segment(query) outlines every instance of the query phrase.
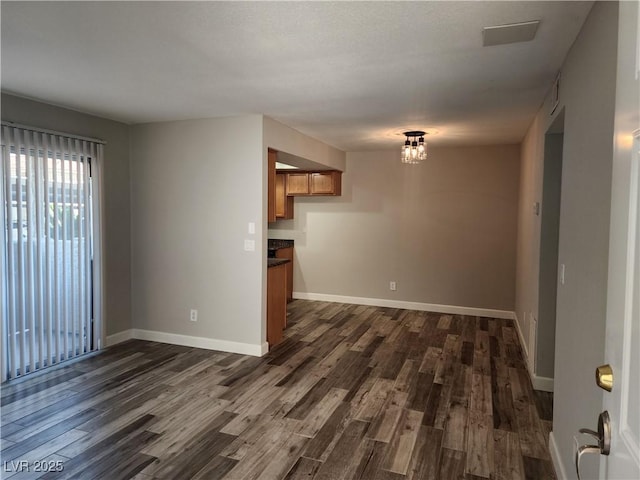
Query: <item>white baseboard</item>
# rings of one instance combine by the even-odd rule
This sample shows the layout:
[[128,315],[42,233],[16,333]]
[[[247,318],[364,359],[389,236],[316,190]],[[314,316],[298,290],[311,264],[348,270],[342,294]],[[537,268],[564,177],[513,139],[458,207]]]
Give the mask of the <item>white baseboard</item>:
[[529,350],[528,352],[527,344],[524,340],[524,338],[518,318],[514,313],[516,330],[517,331],[521,349],[525,358],[524,359],[528,369],[532,381],[533,389],[548,392],[554,392],[554,378],[542,377],[535,374],[532,363],[530,361]]
[[531,368],[529,362],[529,357],[528,346],[524,339],[524,337],[521,329],[520,322],[515,313],[514,315],[514,321],[518,335],[519,340],[520,342],[520,346],[522,351],[525,356],[525,361],[531,372]]
[[549,448],[551,457],[555,470],[558,480],[566,480],[568,477],[565,469],[563,463],[562,463],[553,431],[551,431],[549,435]]
[[133,329],[129,329],[117,333],[112,335],[107,336],[105,344],[108,347],[115,345],[134,338],[133,335]]
[[373,298],[345,296],[329,294],[324,294],[301,292],[293,292],[293,299],[300,299],[341,303],[363,305],[423,311],[427,311],[439,313],[478,316],[505,319],[515,319],[515,313],[511,311],[466,307],[449,305],[433,304]]
[[106,345],[111,346],[132,339],[137,339],[206,349],[255,356],[259,357],[265,355],[269,349],[267,341],[259,345],[217,339],[191,336],[139,329],[130,329],[107,337]]
[[548,392],[554,392],[554,378],[544,377],[538,376],[534,374],[531,374],[533,387],[536,390]]

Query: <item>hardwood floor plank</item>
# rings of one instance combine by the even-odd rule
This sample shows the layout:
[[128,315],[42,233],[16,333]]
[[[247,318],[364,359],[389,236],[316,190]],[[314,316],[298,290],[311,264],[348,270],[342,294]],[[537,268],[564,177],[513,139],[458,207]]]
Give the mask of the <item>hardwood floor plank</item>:
[[538,414],[541,420],[548,421],[553,421],[553,393],[549,392],[538,391],[534,391],[534,396],[535,402],[537,409]]
[[199,471],[194,475],[192,480],[219,480],[224,479],[228,472],[232,470],[238,462],[238,461],[218,455],[211,460]]
[[258,477],[264,469],[268,466],[276,452],[281,448],[286,441],[291,435],[286,426],[286,420],[281,420],[275,422],[265,435],[254,444],[250,451],[251,455],[246,455],[226,476],[230,479],[254,479]]
[[281,447],[277,448],[267,466],[262,470],[257,478],[259,480],[267,480],[283,478],[289,471],[296,462],[305,446],[309,439],[295,434],[290,436],[286,440]]
[[544,434],[544,430],[538,415],[533,396],[533,391],[525,371],[513,368],[509,369],[512,391],[513,401],[522,453],[527,456],[546,460],[550,459],[547,440]]
[[288,374],[274,385],[280,387],[294,384],[298,381],[304,376],[307,375],[310,370],[315,367],[315,363],[318,362],[316,358],[310,355],[306,355],[306,358],[297,365]]
[[358,463],[354,470],[352,475],[348,478],[355,480],[365,480],[376,479],[381,472],[381,465],[384,458],[387,445],[383,443],[374,441],[365,437],[359,447],[361,452]]
[[391,355],[384,364],[380,375],[381,378],[395,380],[399,373],[403,365],[407,355],[407,352],[395,350]]
[[406,476],[408,480],[439,480],[439,473],[441,452],[443,435],[443,431],[432,428],[427,426],[421,425],[419,429],[410,464]]
[[553,466],[549,460],[544,460],[527,456],[523,456],[524,471],[526,480],[535,480],[545,478],[543,479],[556,480],[556,475]]
[[423,425],[432,427],[435,425],[435,421],[442,397],[442,393],[443,387],[441,384],[433,383],[431,386],[428,397],[427,402],[424,409],[424,414],[422,422]]
[[519,438],[517,434],[512,432],[498,429],[494,429],[493,435],[494,443],[494,467],[495,465],[494,478],[497,480],[520,480],[524,479],[522,454],[521,451]]
[[324,398],[332,387],[333,383],[325,378],[321,378],[295,405],[287,414],[286,417],[301,420],[307,417],[313,407],[323,398]]
[[438,477],[439,479],[456,480],[465,480],[465,453],[461,451],[453,450],[445,448],[441,449],[440,469]]
[[418,372],[418,367],[414,360],[406,360],[396,378],[394,385],[394,390],[407,393],[412,389],[413,384],[417,381],[416,376]]
[[[200,429],[191,432],[191,436],[179,445],[172,443],[166,438],[167,432],[149,442],[149,447],[141,448],[140,452],[158,458],[142,471],[149,474],[163,478],[174,478],[178,480],[182,478],[188,478],[196,474],[205,467],[211,458],[217,455],[226,447],[235,440],[235,436],[222,433],[218,431],[235,416],[232,412],[223,412]],[[161,444],[165,445],[165,450],[157,447]],[[159,452],[155,456],[151,452]]]
[[495,429],[499,429],[514,432],[518,431],[513,404],[513,397],[511,387],[509,380],[501,377],[491,376],[492,392],[492,409],[493,425]]
[[306,458],[323,462],[327,457],[352,419],[351,406],[348,402],[342,402],[334,411],[315,436],[307,444],[303,454]]
[[418,435],[422,413],[417,411],[403,409],[402,414],[399,420],[390,444],[387,449],[387,455],[383,465],[383,469],[403,475],[407,474],[413,451]]
[[441,355],[437,365],[434,377],[434,382],[441,384],[448,384],[452,383],[455,376],[454,371],[460,365],[461,345],[460,337],[457,335],[452,335],[447,335]]
[[321,462],[317,461],[304,457],[299,457],[294,465],[284,478],[284,480],[309,480],[313,478],[321,465]]
[[357,420],[368,422],[372,421],[378,414],[382,407],[385,403],[393,387],[393,381],[388,379],[383,379],[379,378],[375,383],[363,401],[355,416]]
[[390,442],[405,408],[407,402],[408,394],[404,392],[392,391],[376,420],[372,424],[367,436],[373,440],[386,443]]
[[319,469],[314,477],[314,480],[340,480],[344,478],[348,471],[352,461],[352,453],[356,450],[363,439],[369,427],[369,423],[356,420],[353,420],[347,427],[329,456]]
[[463,365],[471,366],[473,365],[474,351],[474,343],[469,341],[463,341],[461,349],[461,361]]
[[491,417],[493,411],[493,407],[491,385],[491,377],[487,375],[472,374],[472,384],[470,402],[470,411],[478,412]]
[[[126,480],[130,479],[139,473],[147,466],[155,460],[155,458],[144,454],[136,453],[131,453],[131,445],[123,446],[123,451],[119,452],[114,452],[114,457],[118,460],[115,462],[102,462],[102,467],[99,474],[96,467],[80,472],[77,476],[78,479],[83,479],[90,478],[98,480]],[[152,436],[145,432],[135,439],[136,445],[143,444],[147,441],[146,437]]]
[[434,376],[426,373],[417,373],[416,380],[413,384],[412,388],[408,393],[407,407],[415,411],[425,412],[430,392],[433,385]]
[[445,426],[448,420],[450,407],[452,403],[462,405],[466,408],[468,408],[469,398],[459,399],[452,398],[453,387],[452,383],[448,383],[441,386],[440,397],[435,415],[433,426],[439,429],[445,430]]
[[462,364],[458,364],[455,369],[453,369],[452,374],[454,377],[451,387],[450,398],[456,400],[461,403],[470,404],[473,393],[473,367]]
[[319,401],[299,425],[299,426],[292,431],[298,435],[310,438],[315,437],[316,435],[338,407],[348,393],[347,389],[331,388],[327,393],[324,398]]
[[490,416],[480,411],[472,410],[469,412],[468,427],[468,433],[466,453],[466,464],[465,473],[485,478],[489,478],[494,469],[494,453],[493,422]]
[[468,413],[469,414],[467,405],[452,399],[449,409],[446,422],[444,428],[443,447],[453,450],[466,451],[468,446],[467,439]]

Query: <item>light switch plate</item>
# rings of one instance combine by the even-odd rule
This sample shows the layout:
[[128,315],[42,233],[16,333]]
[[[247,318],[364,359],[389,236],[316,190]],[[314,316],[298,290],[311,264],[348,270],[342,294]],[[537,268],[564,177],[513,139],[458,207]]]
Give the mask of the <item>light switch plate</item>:
[[255,251],[255,241],[250,239],[245,239],[244,242],[244,250],[247,251]]
[[251,234],[255,234],[255,222],[249,222],[248,225],[248,233]]

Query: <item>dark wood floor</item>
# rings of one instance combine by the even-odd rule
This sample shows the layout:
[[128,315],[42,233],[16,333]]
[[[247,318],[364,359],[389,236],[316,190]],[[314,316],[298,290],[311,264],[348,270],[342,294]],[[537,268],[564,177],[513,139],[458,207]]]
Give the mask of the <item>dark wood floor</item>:
[[[142,341],[125,342],[81,361],[14,384],[2,385],[2,478],[146,479],[352,479],[375,480],[427,479],[555,479],[547,445],[551,416],[552,396],[532,390],[512,321],[296,300],[289,305],[287,339],[264,358],[259,358]],[[62,472],[34,472],[37,461],[52,462],[39,467],[63,467]]]

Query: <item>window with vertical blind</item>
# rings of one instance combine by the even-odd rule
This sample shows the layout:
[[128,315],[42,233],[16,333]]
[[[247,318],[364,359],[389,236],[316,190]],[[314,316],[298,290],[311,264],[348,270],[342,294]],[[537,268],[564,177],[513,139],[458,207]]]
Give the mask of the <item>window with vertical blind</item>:
[[2,380],[12,379],[99,349],[101,334],[100,316],[99,207],[99,175],[103,145],[99,142],[50,132],[2,124],[2,160],[0,164],[3,236],[0,264],[2,271],[2,303],[0,308],[2,335]]

